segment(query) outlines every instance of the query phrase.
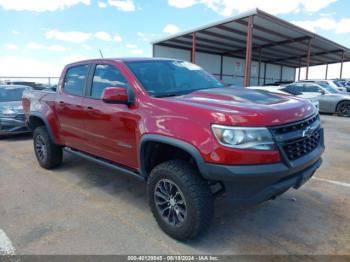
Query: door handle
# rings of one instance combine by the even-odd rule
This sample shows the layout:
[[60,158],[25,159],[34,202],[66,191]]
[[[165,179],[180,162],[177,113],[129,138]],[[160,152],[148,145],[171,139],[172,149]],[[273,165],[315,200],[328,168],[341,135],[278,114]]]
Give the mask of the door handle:
[[64,102],[63,101],[59,101],[59,104],[64,104]]
[[92,110],[93,108],[94,107],[88,106],[87,109]]

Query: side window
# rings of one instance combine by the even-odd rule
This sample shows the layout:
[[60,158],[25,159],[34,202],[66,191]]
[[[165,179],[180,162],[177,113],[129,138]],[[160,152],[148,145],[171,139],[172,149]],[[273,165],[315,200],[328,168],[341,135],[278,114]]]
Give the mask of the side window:
[[304,86],[305,92],[315,92],[313,93],[317,92],[320,92],[320,88],[316,85],[309,84],[311,85],[306,85]]
[[91,93],[91,97],[98,99],[100,99],[102,95],[103,91],[106,87],[122,87],[127,88],[128,84],[126,80],[119,70],[115,67],[111,65],[96,65],[92,86]]
[[298,84],[294,84],[292,85],[288,85],[288,89],[289,88],[293,91],[302,93],[304,91],[303,86],[304,85]]
[[72,67],[68,69],[65,77],[64,84],[64,90],[65,92],[70,94],[82,96],[83,95],[85,82],[88,71],[89,66],[87,65],[82,65],[80,66]]

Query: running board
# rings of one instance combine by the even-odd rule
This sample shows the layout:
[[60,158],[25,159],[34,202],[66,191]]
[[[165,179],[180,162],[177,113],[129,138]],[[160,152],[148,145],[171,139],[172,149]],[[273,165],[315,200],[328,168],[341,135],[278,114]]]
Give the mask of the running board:
[[68,147],[66,147],[65,146],[64,151],[96,163],[98,164],[117,171],[134,177],[138,178],[139,180],[146,181],[145,177],[144,177],[136,172],[130,170],[106,160],[92,156],[92,155],[84,153],[85,152],[78,151]]

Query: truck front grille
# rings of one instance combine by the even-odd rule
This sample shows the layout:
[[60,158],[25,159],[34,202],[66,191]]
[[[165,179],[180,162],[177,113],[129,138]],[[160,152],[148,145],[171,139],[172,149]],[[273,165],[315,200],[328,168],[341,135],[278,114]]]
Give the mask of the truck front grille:
[[282,147],[285,153],[289,160],[294,160],[299,158],[311,152],[317,148],[321,140],[321,130],[319,129],[315,131],[314,132],[310,137],[304,138],[294,141],[287,143]]
[[305,128],[308,126],[312,125],[312,124],[320,119],[318,114],[314,116],[305,120],[298,122],[281,126],[273,128],[274,133],[278,135],[286,133],[293,131],[300,130]]
[[303,120],[293,123],[280,126],[272,127],[271,130],[277,140],[278,137],[278,144],[280,149],[284,154],[288,160],[292,161],[302,157],[310,153],[318,147],[322,141],[322,129],[320,126],[320,119],[318,114]]

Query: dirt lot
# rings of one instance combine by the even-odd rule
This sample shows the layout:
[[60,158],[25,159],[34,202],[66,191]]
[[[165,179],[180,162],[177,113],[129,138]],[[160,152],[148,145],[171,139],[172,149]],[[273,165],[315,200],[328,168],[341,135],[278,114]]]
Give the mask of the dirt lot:
[[252,208],[232,209],[226,199],[217,199],[215,218],[209,231],[200,239],[184,243],[177,242],[168,237],[159,229],[148,208],[144,184],[134,179],[78,158],[66,154],[63,166],[53,171],[48,171],[39,167],[33,153],[31,136],[21,136],[0,140],[0,250],[12,249],[17,254],[350,254],[350,119],[324,115],[322,118],[325,129],[327,147],[323,165],[312,180],[299,190],[291,190],[277,199]]

